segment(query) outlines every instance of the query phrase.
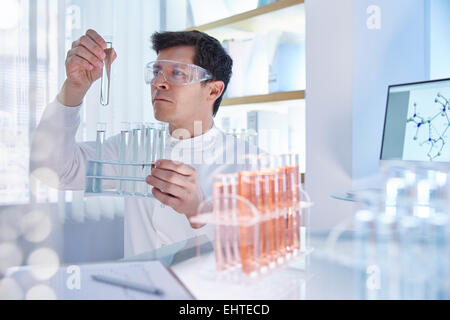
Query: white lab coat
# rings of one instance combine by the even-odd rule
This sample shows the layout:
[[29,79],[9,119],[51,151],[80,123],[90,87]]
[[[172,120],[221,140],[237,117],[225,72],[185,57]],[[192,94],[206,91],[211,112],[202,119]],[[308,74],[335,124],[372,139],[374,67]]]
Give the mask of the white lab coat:
[[[30,171],[36,173],[37,178],[55,188],[62,190],[85,190],[86,161],[95,157],[95,142],[76,142],[75,136],[80,123],[80,110],[82,106],[74,107],[66,107],[56,100],[47,106],[40,122],[33,135],[30,160]],[[170,207],[161,205],[156,199],[139,197],[125,197],[124,226],[124,253],[125,257],[131,256],[155,249],[168,244],[185,240],[199,234],[206,234],[212,238],[213,226],[207,225],[198,229],[193,229],[185,216],[176,212]],[[168,135],[165,158],[184,162],[196,169],[198,178],[203,191],[206,197],[210,197],[212,193],[213,176],[218,173],[231,173],[244,169],[238,160],[240,156],[253,150],[254,146],[250,146],[242,140],[225,135],[221,130],[214,126],[202,135],[190,139],[178,140]],[[103,159],[118,160],[120,135],[118,134],[107,139],[104,144]],[[108,176],[117,174],[113,166],[108,166],[103,173]],[[36,170],[40,168],[47,168],[56,174],[48,174],[49,170]],[[200,164],[198,159],[204,159]],[[226,159],[218,162],[217,159]]]

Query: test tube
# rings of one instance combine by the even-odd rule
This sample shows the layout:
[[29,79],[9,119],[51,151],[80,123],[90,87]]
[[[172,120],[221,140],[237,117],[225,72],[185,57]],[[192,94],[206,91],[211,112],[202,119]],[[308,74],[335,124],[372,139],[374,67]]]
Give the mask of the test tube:
[[276,222],[275,218],[276,214],[275,201],[275,170],[272,165],[270,156],[266,154],[258,155],[259,179],[261,193],[260,198],[261,199],[260,204],[261,204],[259,209],[263,220],[260,226],[260,233],[261,255],[264,264],[268,263],[271,268],[275,267],[278,256],[277,255],[276,228]]
[[[131,177],[137,177],[138,175],[138,166],[134,164],[137,164],[139,160],[139,154],[141,146],[142,146],[141,141],[141,124],[139,123],[135,123],[132,130],[131,137],[131,153],[132,161],[133,165],[129,166],[131,167]],[[129,191],[132,195],[136,194],[137,189],[136,188],[136,181],[129,181],[129,187],[130,185]]]
[[[250,275],[256,274],[260,266],[259,255],[259,223],[250,225],[246,223],[254,219],[253,213],[246,203],[240,202],[239,205],[239,218],[242,225],[239,229],[240,248],[242,268],[243,272]],[[253,155],[245,157],[245,164],[246,170],[238,173],[238,194],[249,201],[255,208],[258,208],[258,200],[260,196],[259,184],[257,178],[257,158]]]
[[[98,123],[97,123],[96,146],[96,160],[100,161],[103,160],[103,147],[105,139],[106,123],[100,122]],[[95,178],[93,182],[94,186],[93,187],[93,191],[96,192],[101,193],[102,191],[102,180],[99,178]],[[94,175],[98,177],[98,176],[102,176],[102,165],[100,162],[96,162],[95,165]]]
[[300,200],[300,184],[299,161],[299,154],[287,154],[287,161],[286,172],[287,176],[288,210],[288,243],[287,250],[296,254],[300,248],[300,210],[299,206]]
[[[145,126],[144,133],[144,155],[145,159],[144,160],[145,164],[143,169],[144,171],[144,177],[150,174],[151,166],[153,162],[153,152],[155,144],[155,125],[151,123],[147,123]],[[144,195],[147,196],[151,195],[151,191],[152,187],[145,182],[144,189]]]
[[[126,169],[127,167],[122,163],[125,163],[127,159],[127,154],[129,153],[130,133],[130,124],[127,122],[122,122],[121,125],[120,141],[119,158],[119,172],[119,177],[122,178],[127,174]],[[126,190],[127,181],[123,180],[119,180],[118,183],[117,192],[122,195]]]
[[147,147],[146,143],[147,139],[147,131],[148,124],[146,123],[141,124],[140,139],[140,146],[138,152],[138,162],[143,163],[137,167],[138,175],[140,178],[144,178],[144,181],[140,182],[137,182],[137,190],[136,190],[138,194],[144,196],[147,194],[148,188],[147,189],[148,184],[145,181],[145,177],[149,174],[150,170],[150,166],[146,164],[146,160],[147,152],[146,147]]
[[106,45],[106,49],[104,51],[106,56],[105,57],[103,63],[101,82],[100,103],[104,106],[108,105],[109,103],[110,80],[111,71],[112,55],[112,36],[105,36]]
[[286,186],[285,156],[279,155],[274,156],[274,161],[276,173],[276,193],[277,215],[277,230],[278,258],[278,263],[282,264],[287,253],[286,249],[287,241],[286,243],[287,220],[286,195],[287,195]]
[[237,228],[238,219],[236,209],[236,192],[237,174],[221,174],[214,177],[213,190],[214,213],[215,221],[215,243],[216,269],[219,271],[223,271],[231,269],[239,265],[238,235]]
[[160,124],[156,132],[157,134],[155,152],[156,150],[155,161],[156,161],[165,157],[166,137],[167,132],[167,128],[166,124]]

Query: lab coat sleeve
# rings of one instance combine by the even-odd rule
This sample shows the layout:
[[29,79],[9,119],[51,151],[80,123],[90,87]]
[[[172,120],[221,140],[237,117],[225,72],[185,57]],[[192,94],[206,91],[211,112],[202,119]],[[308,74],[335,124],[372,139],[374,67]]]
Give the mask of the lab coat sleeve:
[[[87,161],[95,157],[96,149],[96,143],[93,141],[76,143],[75,136],[80,123],[80,112],[81,106],[75,107],[68,107],[61,104],[56,100],[49,104],[46,108],[39,124],[33,134],[32,138],[30,160],[30,171],[32,175],[48,185],[59,190],[84,190],[85,186]],[[121,136],[117,135],[105,140],[103,152],[104,159],[113,160],[118,160],[118,143]],[[103,166],[103,175],[116,175],[117,169],[113,166]]]

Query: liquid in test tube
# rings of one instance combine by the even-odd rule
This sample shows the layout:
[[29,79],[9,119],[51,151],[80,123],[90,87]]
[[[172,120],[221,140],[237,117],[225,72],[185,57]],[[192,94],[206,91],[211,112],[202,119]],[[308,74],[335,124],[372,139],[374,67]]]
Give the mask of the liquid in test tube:
[[104,106],[108,105],[109,103],[110,81],[112,57],[112,37],[105,36],[106,44],[106,49],[104,50],[106,57],[104,58],[102,71],[101,84],[100,103]]
[[294,253],[297,253],[300,248],[300,228],[301,224],[300,209],[300,183],[299,160],[299,154],[289,154],[289,162],[287,168],[287,173],[289,184],[288,190],[289,188],[292,194],[291,199],[292,216],[290,221],[291,225],[292,246]]
[[288,254],[292,254],[294,250],[294,232],[295,212],[294,199],[296,191],[296,185],[298,185],[298,177],[295,177],[298,172],[298,168],[295,168],[295,160],[293,154],[287,154],[282,156],[284,160],[284,166],[286,173],[286,198],[285,196],[287,213],[286,218],[286,251]]
[[[132,142],[131,144],[132,148],[131,147],[132,161],[133,163],[137,163],[139,160],[139,154],[141,146],[141,124],[139,123],[135,123],[131,134],[131,138]],[[129,181],[130,189],[130,193],[134,195],[137,191],[136,186],[137,185],[136,181]],[[131,177],[137,177],[138,167],[137,165],[131,165]]]
[[275,169],[272,167],[271,156],[267,155],[259,155],[260,178],[262,183],[261,188],[261,198],[264,199],[264,206],[265,212],[263,213],[265,221],[264,234],[264,240],[265,244],[262,249],[268,256],[270,267],[275,267],[278,256],[277,251],[276,226],[276,213],[277,215],[275,199]]
[[[240,246],[242,269],[245,273],[251,275],[258,271],[260,264],[259,227],[259,223],[240,226]],[[246,166],[247,170],[239,172],[238,177],[238,195],[246,199],[257,209],[260,194],[257,170],[257,159],[255,155],[251,155],[246,158]],[[252,208],[247,204],[243,202],[239,202],[239,218],[242,223],[245,223],[260,217],[255,217]]]
[[156,160],[163,159],[165,156],[166,139],[167,127],[165,124],[161,124],[158,129],[157,148],[157,153]]
[[[257,271],[259,266],[258,261],[258,255],[259,247],[255,236],[258,232],[258,224],[247,225],[247,222],[251,221],[253,217],[252,211],[246,203],[240,202],[238,206],[239,208],[239,220],[242,224],[239,228],[240,250],[242,269],[245,274],[253,274]],[[256,206],[256,173],[249,171],[239,172],[239,184],[238,191],[239,195],[250,201],[254,205]]]
[[[96,147],[96,160],[103,160],[103,147],[105,139],[106,123],[101,122],[97,124]],[[93,191],[98,193],[102,192],[102,180],[97,178],[93,182],[94,186],[93,187]],[[95,167],[94,174],[96,176],[101,176],[102,174],[102,164],[100,163],[95,163]]]
[[[119,163],[125,163],[127,160],[127,154],[129,153],[130,133],[130,124],[127,122],[122,122],[121,125],[120,141],[119,158]],[[127,181],[123,180],[118,180],[118,186],[117,190],[119,194],[123,194],[126,190]],[[126,166],[122,165],[119,165],[119,176],[120,178],[124,177],[127,173]]]
[[[153,124],[148,122],[145,126],[144,133],[144,142],[143,140],[144,148],[144,158],[145,156],[144,162],[148,165],[145,165],[143,169],[144,173],[144,177],[148,176],[151,172],[151,164],[153,161],[153,157],[152,157],[154,145],[154,133],[155,129]],[[144,189],[144,195],[148,196],[151,195],[151,189],[152,187],[146,183],[145,182]]]
[[257,161],[257,169],[256,173],[257,187],[257,208],[259,212],[260,216],[259,229],[259,251],[260,257],[259,262],[261,267],[261,271],[264,272],[269,265],[271,261],[270,246],[270,232],[269,225],[270,219],[268,199],[269,185],[269,176],[267,175],[267,171],[262,168],[263,164],[260,160],[264,160],[259,156],[255,156]]
[[228,270],[238,266],[239,262],[238,242],[237,227],[238,218],[233,199],[236,195],[236,187],[237,175],[229,174],[222,174],[214,176],[213,193],[215,225],[215,242],[216,270],[221,271]]
[[276,156],[276,196],[276,200],[278,213],[277,226],[277,237],[278,251],[279,255],[278,262],[282,263],[286,254],[286,222],[287,218],[286,197],[286,174],[284,162],[284,157],[280,156]]

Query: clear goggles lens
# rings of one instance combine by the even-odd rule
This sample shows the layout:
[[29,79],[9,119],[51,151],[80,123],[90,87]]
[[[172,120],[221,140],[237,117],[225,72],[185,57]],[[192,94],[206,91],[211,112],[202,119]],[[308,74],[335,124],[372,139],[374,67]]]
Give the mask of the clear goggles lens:
[[212,79],[211,74],[203,68],[196,65],[180,62],[168,60],[158,60],[150,62],[146,65],[145,76],[145,80],[147,84],[153,84],[159,79],[159,81],[165,81],[174,85],[186,85]]

